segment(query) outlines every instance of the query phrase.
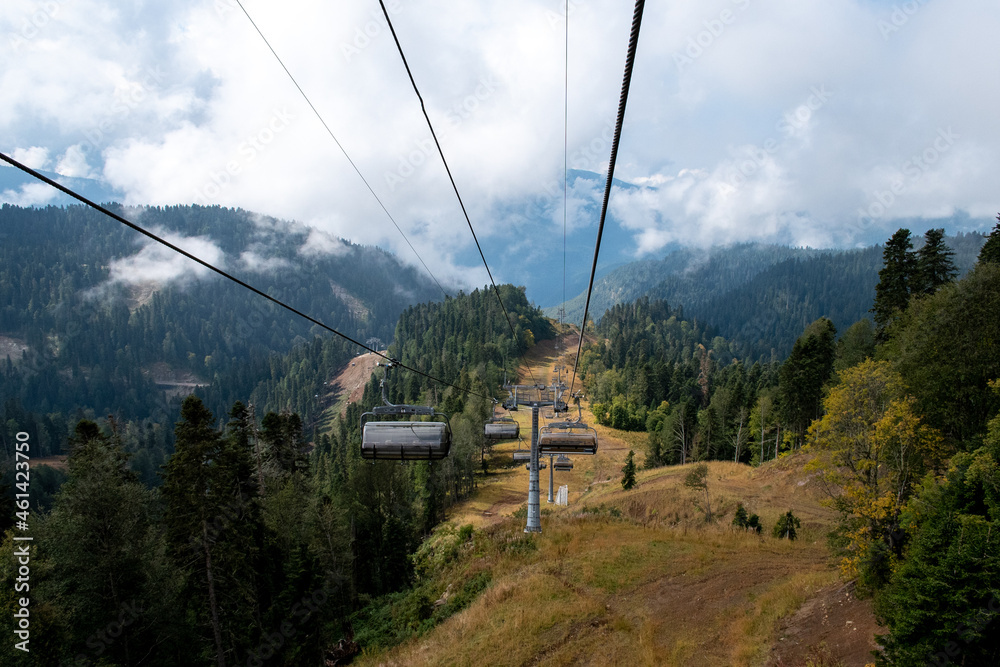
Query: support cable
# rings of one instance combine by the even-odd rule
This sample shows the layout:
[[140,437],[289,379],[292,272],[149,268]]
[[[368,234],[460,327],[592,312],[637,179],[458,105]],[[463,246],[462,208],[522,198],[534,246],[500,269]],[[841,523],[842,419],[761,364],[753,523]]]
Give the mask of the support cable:
[[337,146],[363,182],[419,261],[427,273],[434,281],[445,296],[451,297],[428,267],[420,255],[395,220],[353,160],[346,151],[324,119],[270,43],[244,6],[240,0],[235,0],[277,61]]
[[612,186],[614,172],[627,102],[644,5],[644,0],[636,0],[626,60],[617,118],[609,163],[609,167],[599,224],[583,319],[581,324],[579,344],[570,387],[571,396],[574,386],[584,338],[584,334],[600,248]]
[[567,239],[568,201],[568,57],[569,53],[568,42],[569,0],[565,0],[564,70],[564,209],[563,232],[563,281],[562,304],[560,311],[560,327],[563,323],[566,300]]
[[[406,70],[408,77],[420,103],[420,106],[449,179],[489,277],[495,294],[509,326],[515,345],[518,341],[510,317],[504,305],[467,211],[430,119],[423,99],[417,86],[383,0],[379,0],[380,6]],[[537,384],[530,367],[525,364],[533,383]],[[520,360],[524,361],[523,354]]]
[[406,365],[331,327],[255,287],[132,222],[23,164],[0,151],[0,159],[57,189],[73,198],[162,245],[180,254],[223,277],[335,335],[396,365],[440,384],[489,401],[494,399],[435,377],[424,372]]

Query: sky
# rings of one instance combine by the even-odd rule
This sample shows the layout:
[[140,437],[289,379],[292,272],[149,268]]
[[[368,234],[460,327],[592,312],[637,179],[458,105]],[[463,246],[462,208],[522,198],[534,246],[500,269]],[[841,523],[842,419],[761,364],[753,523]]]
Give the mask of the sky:
[[[330,129],[324,127],[235,0],[4,0],[0,9],[0,150],[35,168],[104,181],[132,205],[215,204],[300,222],[315,229],[303,253],[337,252],[331,235],[392,250],[405,262],[418,263],[382,205],[442,282],[464,286],[484,284],[486,270],[467,260],[473,241],[376,0],[244,0],[243,5]],[[656,257],[674,244],[702,247],[755,240],[813,247],[854,247],[888,237],[901,220],[956,218],[948,232],[989,229],[1000,208],[1000,3],[990,0],[887,2],[883,0],[684,0],[646,5],[615,177],[639,187],[614,188],[610,209],[636,258]],[[576,182],[570,192],[569,227],[596,227],[592,205],[603,193],[633,6],[621,0],[572,0],[565,12],[565,0],[386,0],[386,5],[487,258],[534,241],[548,243],[562,230],[564,146],[570,168],[598,172],[602,179]],[[0,192],[0,202],[42,206],[56,194],[41,186]],[[568,126],[564,125],[565,34],[568,19]],[[538,215],[525,217],[521,202],[535,202]],[[375,200],[337,141],[383,203]]]

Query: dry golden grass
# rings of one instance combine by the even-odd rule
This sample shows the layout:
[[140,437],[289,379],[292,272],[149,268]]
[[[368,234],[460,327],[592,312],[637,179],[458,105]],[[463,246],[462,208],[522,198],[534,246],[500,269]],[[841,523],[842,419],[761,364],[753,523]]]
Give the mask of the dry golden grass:
[[[764,665],[779,628],[812,594],[837,580],[823,539],[835,516],[821,504],[822,494],[815,480],[803,472],[804,456],[792,456],[756,469],[730,462],[709,462],[708,482],[714,521],[706,524],[701,495],[682,485],[690,465],[638,471],[636,488],[625,493],[620,486],[621,470],[629,449],[634,450],[640,466],[645,454],[645,435],[598,427],[600,447],[596,457],[574,457],[575,470],[555,475],[555,485],[570,485],[570,506],[561,508],[546,503],[548,471],[542,471],[542,533],[533,537],[538,549],[509,553],[487,548],[471,566],[491,569],[493,581],[477,601],[427,634],[389,651],[361,656],[356,665]],[[453,525],[471,523],[484,530],[482,540],[517,540],[525,522],[508,516],[527,500],[528,472],[520,465],[490,475],[473,498],[450,512]],[[770,528],[789,508],[803,521],[799,540],[792,542],[770,538]],[[734,530],[729,526],[738,501],[761,517],[765,532],[762,536]],[[548,378],[555,359],[536,350],[528,358],[537,379]],[[494,448],[494,463],[508,463],[516,443],[504,443]],[[530,411],[515,412],[523,433],[530,432]],[[584,419],[593,419],[585,408]]]
[[[691,505],[697,495],[682,485],[687,466],[640,472],[638,488],[625,493],[618,484],[596,486],[584,502],[543,515],[543,534],[536,536],[537,551],[491,559],[493,583],[481,597],[465,610],[426,635],[385,654],[365,656],[362,665],[480,665],[487,655],[489,664],[702,665],[762,665],[780,621],[795,611],[810,594],[835,580],[820,529],[803,526],[802,539],[793,543],[734,530],[729,526],[736,501],[759,489],[761,475],[771,488],[755,501],[767,528],[790,506],[824,526],[832,519],[809,484],[799,487],[801,473],[793,466],[781,471],[753,471],[743,465],[711,461],[709,483],[718,520],[706,525],[703,513]],[[523,529],[522,520],[496,518],[494,527],[514,537]],[[493,499],[503,482],[483,488]]]

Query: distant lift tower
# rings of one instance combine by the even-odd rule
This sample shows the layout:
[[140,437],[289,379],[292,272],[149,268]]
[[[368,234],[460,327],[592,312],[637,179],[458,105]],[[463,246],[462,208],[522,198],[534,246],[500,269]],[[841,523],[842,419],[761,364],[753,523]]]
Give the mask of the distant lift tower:
[[532,412],[532,430],[529,469],[528,508],[526,526],[523,532],[530,533],[541,532],[540,517],[539,452],[539,409],[545,407],[552,407],[555,413],[565,412],[568,406],[562,399],[562,393],[567,389],[563,383],[557,382],[549,386],[543,385],[508,385],[504,388],[510,392],[510,397],[504,403],[506,410],[515,411],[520,407],[530,407]]

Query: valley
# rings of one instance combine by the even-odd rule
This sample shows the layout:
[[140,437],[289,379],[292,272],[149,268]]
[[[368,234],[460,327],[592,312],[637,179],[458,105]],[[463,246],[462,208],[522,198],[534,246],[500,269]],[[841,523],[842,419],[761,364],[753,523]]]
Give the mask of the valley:
[[[837,574],[825,538],[836,514],[822,504],[823,494],[813,475],[802,471],[806,456],[790,455],[757,469],[719,460],[708,465],[714,523],[706,524],[695,495],[681,483],[692,465],[639,471],[635,489],[623,492],[620,473],[629,450],[644,452],[644,437],[598,426],[600,446],[596,457],[573,456],[574,470],[555,474],[555,485],[569,485],[568,507],[546,503],[548,470],[540,471],[543,533],[532,538],[517,538],[524,526],[523,507],[527,496],[528,472],[510,460],[515,442],[492,447],[488,472],[473,495],[450,509],[446,521],[429,540],[443,542],[468,523],[478,531],[449,568],[435,579],[438,595],[447,595],[451,579],[462,580],[469,571],[489,571],[491,583],[474,603],[429,632],[387,652],[367,651],[357,665],[476,665],[488,653],[496,665],[801,665],[808,659],[827,661],[820,664],[862,667],[870,661],[876,627],[869,601],[858,600]],[[554,366],[571,366],[579,335],[566,332],[554,341],[541,341],[527,356],[526,365],[540,383],[554,377]],[[738,501],[760,515],[766,528],[763,537],[735,529],[729,524]],[[803,521],[800,537],[794,543],[770,537],[770,527],[789,508]],[[507,540],[532,539],[535,548],[516,556],[493,556],[487,543],[501,534]],[[526,440],[530,433],[530,411],[514,412]],[[593,424],[593,415],[584,407],[583,420]],[[521,367],[520,382],[527,382],[527,368]]]

